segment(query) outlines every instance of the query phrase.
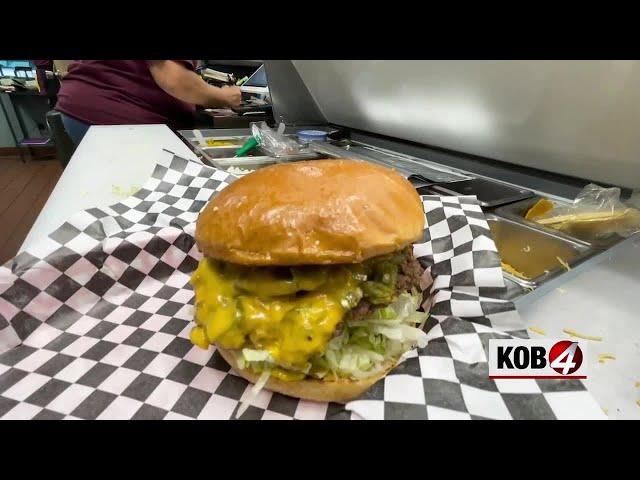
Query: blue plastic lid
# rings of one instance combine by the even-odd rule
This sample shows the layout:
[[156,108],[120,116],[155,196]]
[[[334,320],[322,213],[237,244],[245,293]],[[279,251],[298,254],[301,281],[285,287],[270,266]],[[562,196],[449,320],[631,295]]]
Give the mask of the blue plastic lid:
[[327,132],[316,130],[305,130],[297,132],[298,139],[305,141],[324,140],[327,138]]

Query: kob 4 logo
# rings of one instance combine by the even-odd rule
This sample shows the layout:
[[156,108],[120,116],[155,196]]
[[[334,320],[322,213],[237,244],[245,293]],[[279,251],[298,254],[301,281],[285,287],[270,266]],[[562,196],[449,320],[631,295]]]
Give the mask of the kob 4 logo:
[[489,374],[491,378],[586,378],[586,346],[585,342],[569,340],[531,340],[510,339],[506,340],[489,340]]

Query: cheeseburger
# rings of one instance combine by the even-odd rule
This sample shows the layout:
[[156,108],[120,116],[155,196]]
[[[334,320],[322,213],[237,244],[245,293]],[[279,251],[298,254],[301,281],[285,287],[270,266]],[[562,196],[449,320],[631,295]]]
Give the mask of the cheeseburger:
[[419,311],[421,299],[420,279],[423,269],[413,255],[412,243],[421,239],[425,222],[421,199],[409,181],[390,169],[364,162],[349,160],[318,160],[275,165],[258,170],[232,183],[213,198],[198,217],[195,233],[196,244],[204,256],[192,277],[195,294],[195,325],[191,333],[191,342],[203,348],[215,345],[222,356],[242,377],[255,384],[254,391],[263,387],[290,396],[311,400],[344,402],[357,397],[395,366],[402,354],[415,347],[426,345],[426,336],[421,328],[428,314]]

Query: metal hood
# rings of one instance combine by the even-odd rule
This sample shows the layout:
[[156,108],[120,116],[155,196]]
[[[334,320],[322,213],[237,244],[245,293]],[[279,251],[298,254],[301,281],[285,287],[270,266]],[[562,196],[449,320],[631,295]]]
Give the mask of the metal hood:
[[396,138],[539,169],[630,188],[640,187],[640,67],[640,61],[317,61],[302,60],[289,62],[266,62],[276,117],[294,124],[326,122]]

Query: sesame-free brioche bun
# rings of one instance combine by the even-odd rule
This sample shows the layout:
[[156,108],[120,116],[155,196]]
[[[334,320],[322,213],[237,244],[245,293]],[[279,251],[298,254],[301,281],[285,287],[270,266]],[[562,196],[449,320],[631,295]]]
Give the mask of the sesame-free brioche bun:
[[362,161],[350,160],[313,160],[267,166],[237,180],[217,194],[202,211],[196,224],[195,239],[200,250],[207,257],[243,265],[289,265],[358,263],[372,257],[396,251],[420,239],[424,228],[424,215],[420,196],[409,181],[391,169]]
[[[345,403],[357,398],[372,387],[377,381],[385,376],[396,364],[395,362],[389,364],[385,370],[373,376],[360,380],[339,379],[327,381],[309,378],[297,381],[283,381],[270,376],[264,387],[265,389],[295,398],[321,402],[328,402]],[[242,369],[238,365],[234,351],[224,349],[218,346],[217,350],[229,365],[244,379],[255,384],[261,375],[247,369]]]

